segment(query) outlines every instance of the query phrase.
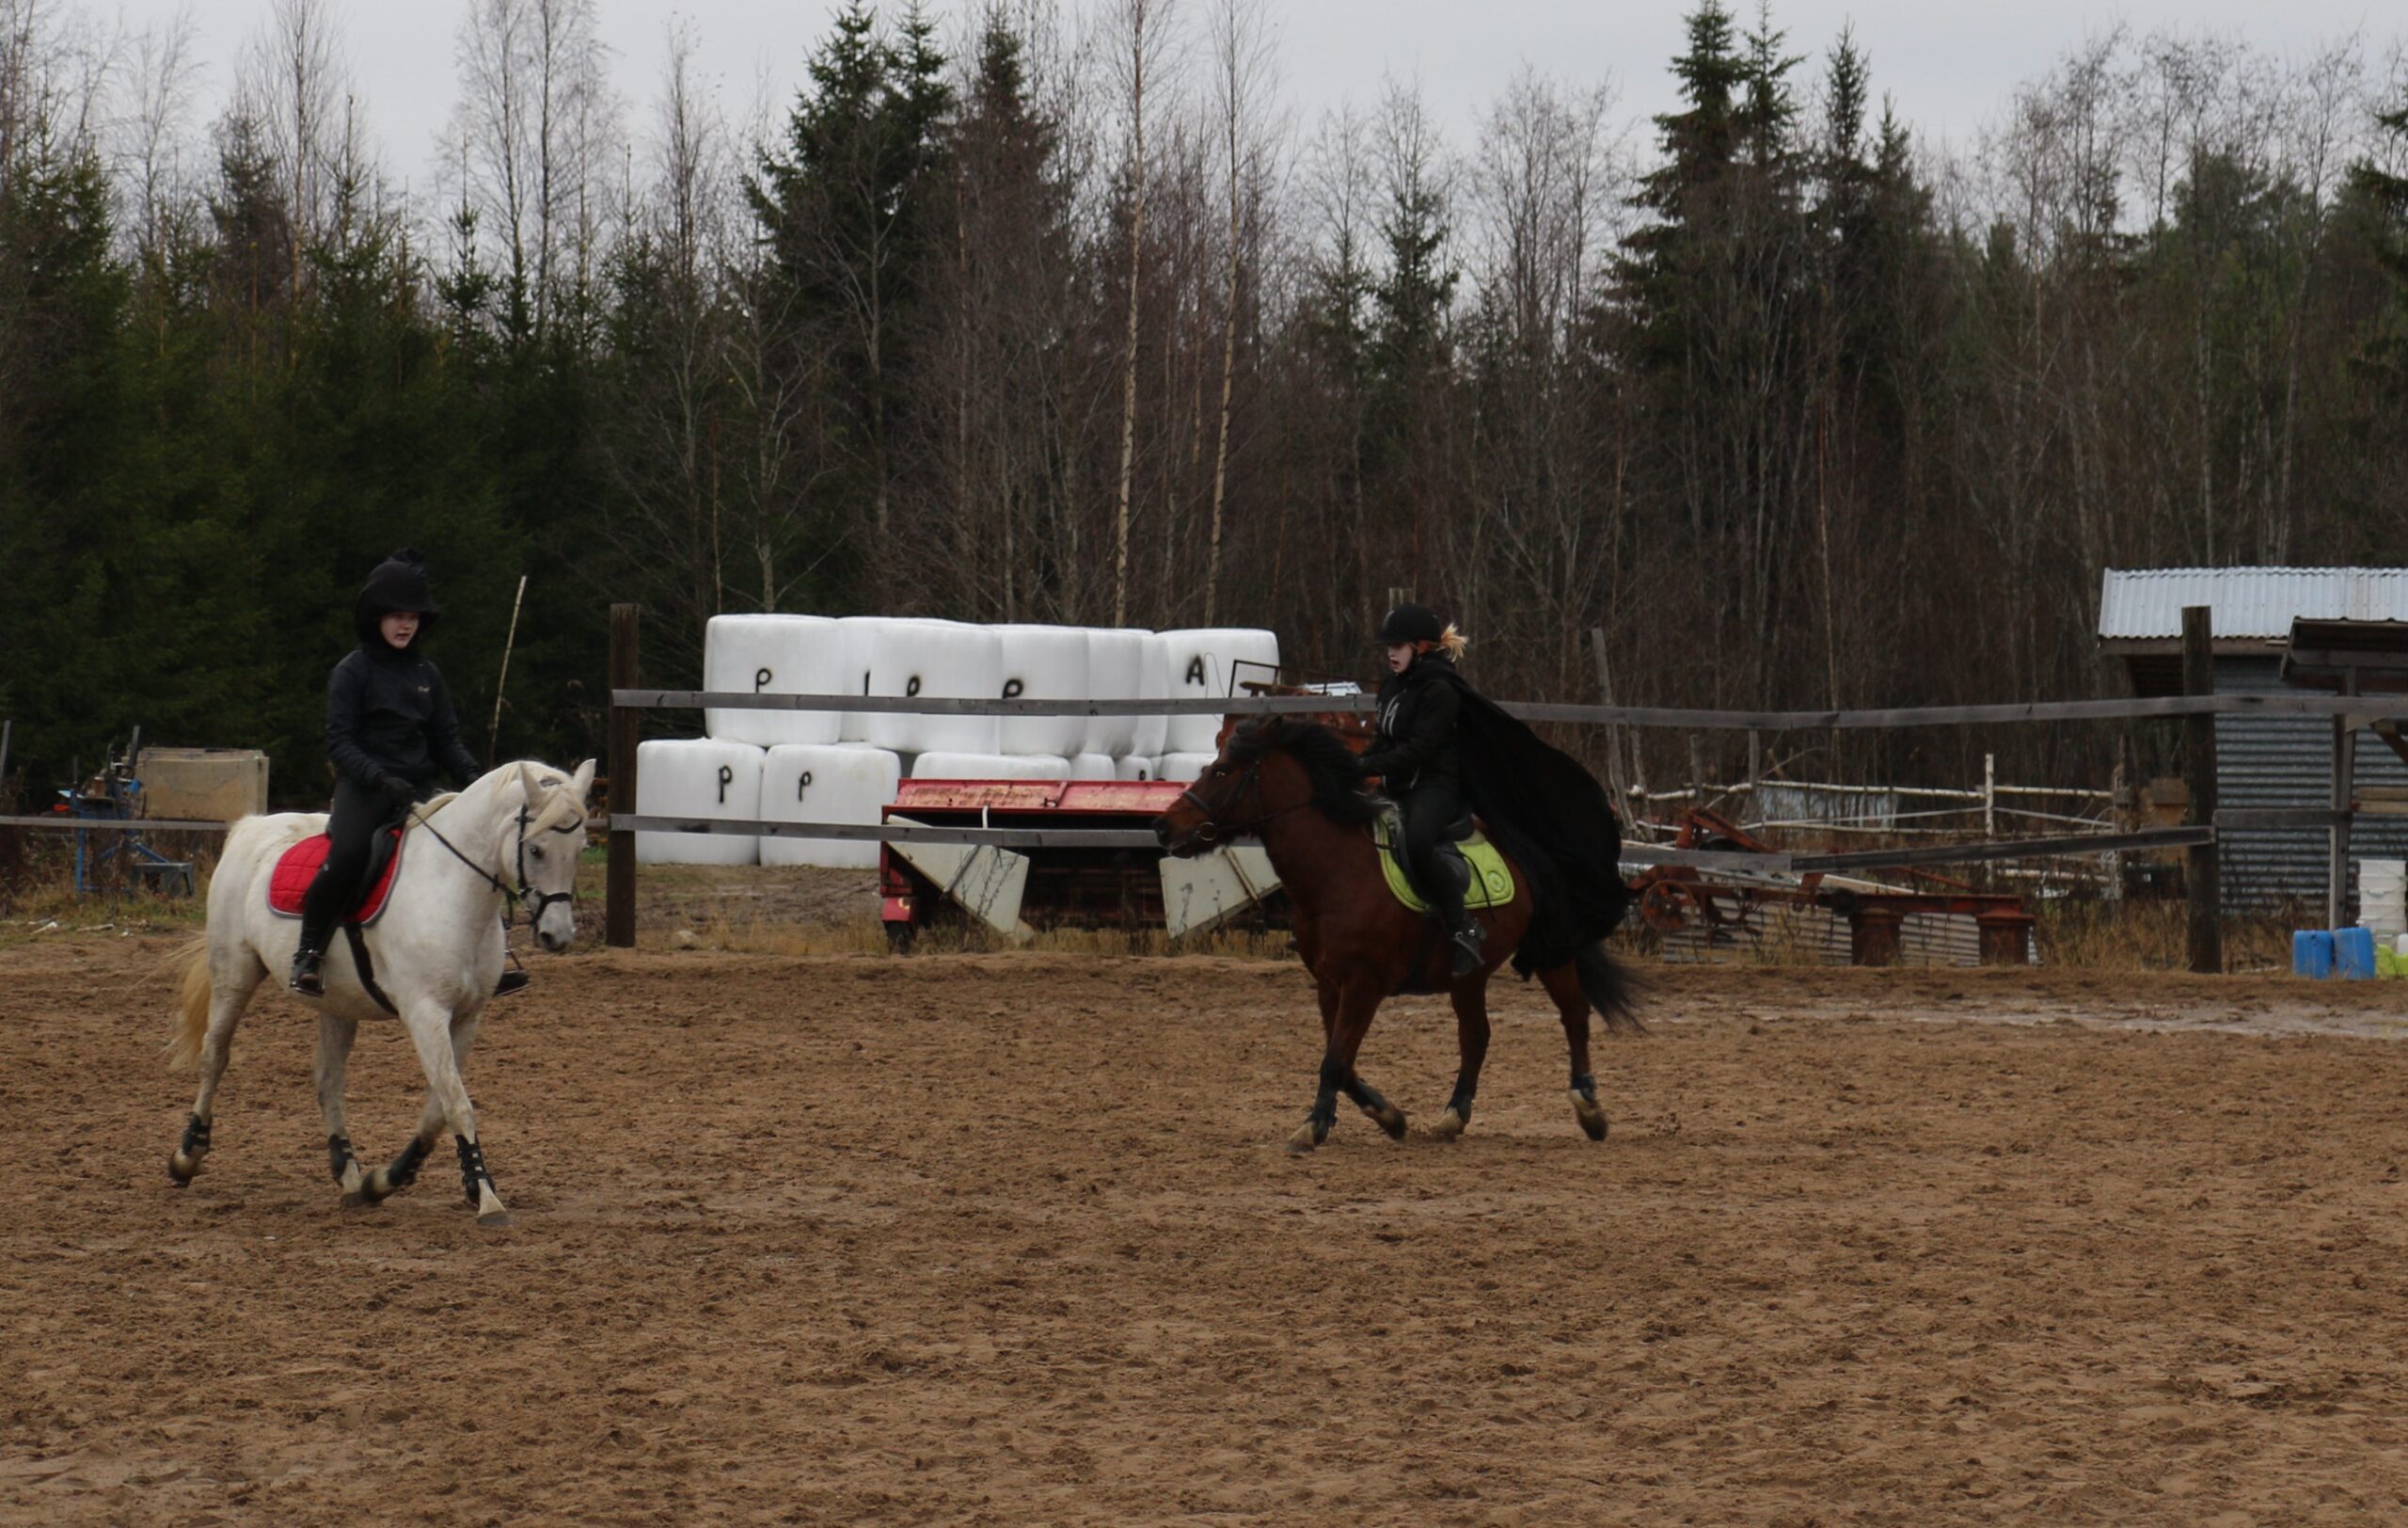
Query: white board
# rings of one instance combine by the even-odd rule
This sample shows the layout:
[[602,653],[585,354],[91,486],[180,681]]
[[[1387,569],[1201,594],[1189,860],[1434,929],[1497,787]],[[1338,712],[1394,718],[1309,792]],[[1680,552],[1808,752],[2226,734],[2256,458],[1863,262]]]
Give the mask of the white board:
[[1173,939],[1210,928],[1250,908],[1281,884],[1265,851],[1255,845],[1227,845],[1189,860],[1166,856],[1160,861],[1166,932]]

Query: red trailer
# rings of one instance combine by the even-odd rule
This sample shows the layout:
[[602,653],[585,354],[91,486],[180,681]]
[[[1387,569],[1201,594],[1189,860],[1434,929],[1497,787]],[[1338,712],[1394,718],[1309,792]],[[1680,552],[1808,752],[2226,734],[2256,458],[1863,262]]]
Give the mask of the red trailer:
[[[962,846],[887,843],[880,857],[881,915],[892,945],[907,948],[916,930],[940,921],[981,920],[1004,932],[1056,927],[1156,928],[1165,923],[1163,854],[1151,847],[1044,847],[1015,851]],[[971,827],[1150,831],[1154,820],[1179,798],[1188,782],[1145,781],[906,780],[883,814],[888,821]],[[1286,902],[1256,861],[1252,885],[1240,885],[1237,898],[1250,903],[1242,919],[1259,927],[1285,927]]]

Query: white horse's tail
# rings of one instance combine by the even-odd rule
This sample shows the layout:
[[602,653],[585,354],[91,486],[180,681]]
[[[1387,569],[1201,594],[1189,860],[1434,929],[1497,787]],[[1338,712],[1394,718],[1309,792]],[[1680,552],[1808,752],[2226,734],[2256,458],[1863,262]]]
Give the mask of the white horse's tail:
[[179,1025],[166,1048],[171,1069],[188,1070],[198,1066],[209,1022],[213,995],[208,942],[204,935],[180,947],[170,959],[180,963]]

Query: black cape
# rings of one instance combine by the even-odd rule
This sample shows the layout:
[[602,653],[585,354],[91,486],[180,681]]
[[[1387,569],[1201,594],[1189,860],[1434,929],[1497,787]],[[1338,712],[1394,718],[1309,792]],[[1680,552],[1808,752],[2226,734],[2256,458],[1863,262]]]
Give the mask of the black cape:
[[1578,761],[1542,740],[1529,727],[1479,693],[1449,664],[1433,664],[1433,677],[1459,691],[1458,738],[1466,796],[1494,839],[1525,872],[1534,894],[1533,922],[1513,960],[1524,975],[1563,964],[1620,926],[1630,897],[1619,870],[1621,826],[1604,788]]

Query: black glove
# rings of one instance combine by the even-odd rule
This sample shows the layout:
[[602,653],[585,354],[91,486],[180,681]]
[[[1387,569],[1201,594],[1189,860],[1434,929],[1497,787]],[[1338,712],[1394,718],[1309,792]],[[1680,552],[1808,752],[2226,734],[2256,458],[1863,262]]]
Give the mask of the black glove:
[[396,814],[405,812],[415,802],[419,789],[414,783],[399,775],[388,774],[379,783],[390,808]]

